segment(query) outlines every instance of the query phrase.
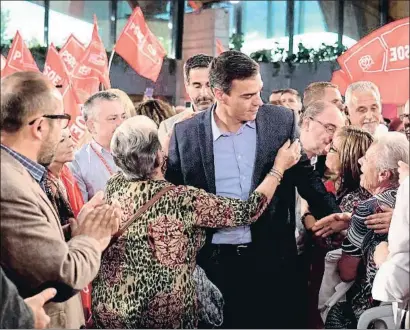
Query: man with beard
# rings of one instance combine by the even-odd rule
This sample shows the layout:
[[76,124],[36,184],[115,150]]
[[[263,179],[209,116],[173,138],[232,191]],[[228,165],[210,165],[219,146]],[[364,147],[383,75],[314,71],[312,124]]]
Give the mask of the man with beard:
[[408,140],[410,141],[410,129],[409,106],[409,102],[410,100],[407,100],[406,105],[405,103],[404,111],[400,116],[400,120],[403,122],[404,126],[404,130]]
[[112,235],[118,231],[120,215],[115,206],[104,205],[103,198],[101,193],[83,207],[77,219],[70,219],[70,240],[66,243],[63,229],[56,213],[45,192],[44,182],[47,174],[46,168],[52,161],[62,130],[68,126],[70,116],[64,113],[61,93],[41,74],[32,72],[19,72],[1,79],[1,114],[0,118],[1,138],[1,219],[0,226],[1,244],[0,263],[6,275],[16,286],[20,295],[25,298],[35,295],[45,289],[52,287],[57,291],[55,298],[44,306],[45,311],[50,318],[50,328],[80,328],[84,323],[84,316],[79,291],[86,287],[97,274],[100,264],[101,253],[107,247]]
[[351,84],[348,87],[345,94],[346,104],[348,111],[349,120],[351,125],[362,129],[374,135],[376,135],[379,126],[382,120],[382,109],[380,93],[378,88],[374,83],[367,81],[359,81]]
[[110,143],[113,135],[116,129],[126,118],[126,113],[119,97],[113,93],[105,91],[96,93],[92,96],[84,103],[83,110],[83,116],[88,129],[92,136],[92,140],[86,144],[76,153],[75,158],[69,167],[78,183],[85,202],[91,199],[97,191],[104,190],[106,183],[110,177],[118,171],[110,151]]
[[184,82],[187,94],[188,94],[191,100],[191,108],[164,121],[160,124],[158,133],[161,143],[164,143],[165,138],[170,134],[171,134],[174,124],[190,117],[197,113],[207,109],[214,103],[214,97],[211,91],[209,83],[209,65],[214,57],[202,54],[198,54],[191,57],[187,60],[184,66]]

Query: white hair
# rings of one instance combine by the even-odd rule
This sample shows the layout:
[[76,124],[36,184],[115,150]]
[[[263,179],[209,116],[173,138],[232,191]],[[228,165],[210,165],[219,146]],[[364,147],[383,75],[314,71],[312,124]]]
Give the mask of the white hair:
[[348,86],[345,94],[345,98],[346,104],[350,104],[352,102],[353,94],[356,93],[363,93],[367,92],[374,93],[378,102],[381,104],[381,98],[379,90],[377,86],[373,83],[369,81],[359,81],[353,83]]
[[109,101],[120,101],[120,97],[115,94],[111,92],[107,91],[101,91],[94,94],[87,99],[82,108],[82,114],[85,121],[88,121],[94,114],[94,108],[96,104],[100,101],[104,100]]
[[134,116],[124,121],[116,130],[111,141],[111,150],[115,163],[123,173],[126,180],[134,180],[149,179],[156,168],[160,164],[157,164],[157,154],[161,147],[158,137],[157,127],[154,121],[145,116]]
[[391,179],[394,183],[398,183],[399,176],[397,171],[398,167],[398,162],[401,161],[409,165],[409,150],[410,146],[409,142],[404,134],[399,132],[388,132],[382,134],[378,136],[372,147],[376,149],[374,150],[376,157],[373,158],[376,164],[376,168],[380,171],[385,170],[391,170],[393,174]]

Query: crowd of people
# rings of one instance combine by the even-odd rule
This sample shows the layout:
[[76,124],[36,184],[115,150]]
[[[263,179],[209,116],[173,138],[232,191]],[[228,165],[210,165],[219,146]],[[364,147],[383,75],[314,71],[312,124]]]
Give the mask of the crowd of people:
[[308,328],[355,329],[364,312],[389,302],[397,327],[409,327],[409,142],[410,136],[409,101],[400,115],[388,125],[382,114],[382,100],[377,85],[367,81],[358,81],[349,86],[343,98],[337,86],[328,82],[315,82],[306,87],[302,97],[295,89],[274,90],[267,103],[260,97],[263,86],[259,65],[244,53],[228,50],[217,57],[198,54],[187,60],[184,66],[184,79],[191,106],[178,111],[164,101],[149,99],[135,106],[124,92],[113,89],[95,93],[83,104],[82,113],[88,132],[84,141],[74,142],[69,129],[70,116],[65,113],[60,92],[39,73],[19,72],[1,79],[1,286],[0,323],[3,328]]

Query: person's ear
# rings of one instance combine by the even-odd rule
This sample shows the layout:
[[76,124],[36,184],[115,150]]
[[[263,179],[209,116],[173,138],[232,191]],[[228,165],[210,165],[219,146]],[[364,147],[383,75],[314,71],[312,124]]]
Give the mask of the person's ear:
[[30,129],[30,131],[32,138],[40,140],[43,140],[45,136],[47,136],[49,130],[49,126],[46,119],[42,117],[34,121],[33,125],[28,125]]
[[92,135],[95,131],[94,124],[92,120],[90,119],[85,122],[85,123],[88,130]]
[[213,88],[212,90],[216,100],[219,102],[217,103],[226,104],[226,95],[221,89],[217,88]]
[[391,180],[393,173],[389,170],[381,170],[383,171],[379,172],[378,177],[379,175],[379,182],[387,181]]

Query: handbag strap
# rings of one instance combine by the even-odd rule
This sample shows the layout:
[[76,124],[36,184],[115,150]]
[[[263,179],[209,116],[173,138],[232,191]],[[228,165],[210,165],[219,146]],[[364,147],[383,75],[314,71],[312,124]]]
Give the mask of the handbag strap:
[[156,193],[152,198],[136,211],[136,212],[125,224],[113,237],[110,245],[114,244],[118,239],[129,227],[132,224],[144,213],[151,207],[166,193],[174,188],[174,186],[166,186]]

